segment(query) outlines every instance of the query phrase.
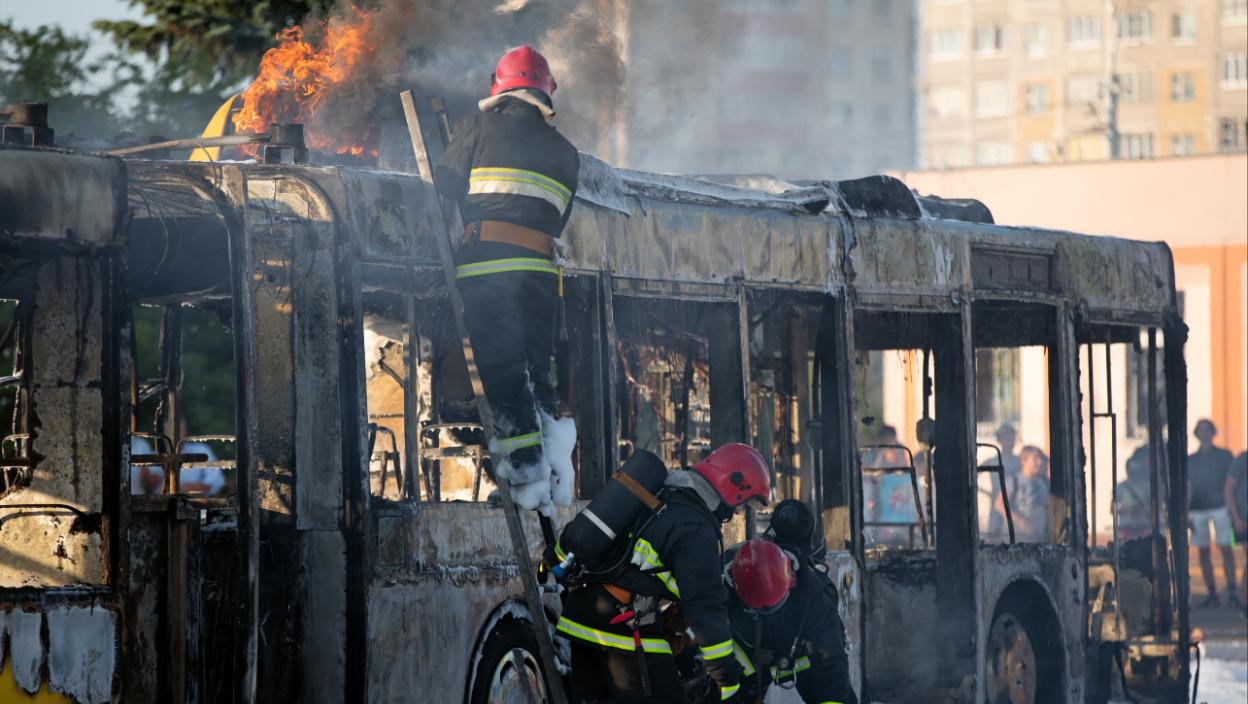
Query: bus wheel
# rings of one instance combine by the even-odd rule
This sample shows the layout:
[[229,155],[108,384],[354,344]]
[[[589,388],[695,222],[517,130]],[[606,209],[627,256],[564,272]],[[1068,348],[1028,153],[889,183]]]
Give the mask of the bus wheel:
[[494,628],[487,638],[481,657],[476,669],[476,678],[472,687],[471,704],[541,704],[549,700],[535,637],[528,622],[505,617]]
[[1034,704],[1037,700],[1037,657],[1032,645],[1032,641],[1024,622],[1008,610],[999,610],[990,629],[986,655],[987,699],[990,704]]

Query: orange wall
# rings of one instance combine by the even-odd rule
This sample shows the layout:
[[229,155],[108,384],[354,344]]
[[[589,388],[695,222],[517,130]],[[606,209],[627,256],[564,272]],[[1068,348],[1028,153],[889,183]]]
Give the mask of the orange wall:
[[[1198,369],[1209,381],[1205,389],[1189,383],[1189,398],[1199,398],[1220,429],[1218,443],[1238,453],[1248,447],[1248,412],[1246,406],[1245,305],[1248,298],[1243,272],[1248,260],[1248,153],[1190,157],[908,172],[893,174],[921,193],[983,200],[999,224],[1032,226],[1165,242],[1171,247],[1177,269],[1200,271],[1200,281],[1187,281],[1188,285],[1209,286],[1208,343],[1190,342],[1186,349],[1189,370]],[[1208,88],[1208,74],[1197,73],[1197,101]],[[1162,99],[1169,101],[1169,73],[1164,74]],[[1189,430],[1194,425],[1200,410],[1190,409]],[[1192,320],[1205,312],[1187,311]],[[1181,290],[1185,283],[1181,272],[1177,285]]]
[[[1173,248],[1175,264],[1208,267],[1211,296],[1211,347],[1208,351],[1187,349],[1187,365],[1210,363],[1213,383],[1211,389],[1212,419],[1219,428],[1218,442],[1237,453],[1248,447],[1248,420],[1245,416],[1244,376],[1248,371],[1244,367],[1243,319],[1246,293],[1241,278],[1242,267],[1248,262],[1248,245],[1235,245]],[[1189,416],[1189,429],[1199,419]]]

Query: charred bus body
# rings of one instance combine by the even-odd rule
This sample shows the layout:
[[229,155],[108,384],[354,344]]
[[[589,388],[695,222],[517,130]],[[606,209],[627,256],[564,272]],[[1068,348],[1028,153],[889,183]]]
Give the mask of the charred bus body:
[[[0,291],[7,307],[5,390],[14,413],[5,442],[0,500],[0,626],[7,644],[6,677],[28,692],[47,687],[73,701],[404,701],[417,691],[470,702],[498,701],[541,677],[501,512],[491,507],[471,417],[463,415],[457,361],[443,352],[446,309],[434,246],[432,190],[415,175],[299,165],[122,161],[46,149],[4,147],[0,149]],[[561,381],[579,429],[577,497],[590,498],[631,448],[649,448],[674,465],[694,461],[704,447],[743,439],[772,450],[778,492],[819,509],[851,644],[853,680],[866,701],[1105,701],[1120,666],[1133,693],[1184,701],[1188,674],[1183,339],[1166,246],[992,225],[981,207],[974,222],[931,218],[923,211],[967,212],[947,203],[921,203],[889,179],[811,185],[774,195],[695,180],[616,171],[589,158],[566,239],[569,346]],[[1047,401],[1048,521],[1039,538],[994,540],[982,495],[1002,496],[1003,518],[1013,526],[1004,449],[984,447],[980,364],[1005,349],[1039,350]],[[1125,346],[1147,373],[1140,392],[1147,461],[1147,530],[1119,540],[1094,542],[1097,507],[1116,488],[1122,458],[1098,424],[1122,414],[1106,403],[1106,366]],[[216,321],[232,350],[218,374],[230,380],[233,430],[213,440],[229,447],[210,460],[189,444],[203,436],[180,415],[185,395],[202,384],[187,364],[194,321]],[[905,358],[910,415],[932,422],[922,453],[882,441],[878,416],[888,416],[888,361]],[[213,496],[184,489],[186,471],[210,463],[229,479]],[[909,518],[884,514],[876,492],[895,474]],[[159,348],[145,364],[133,327],[143,317],[159,327]],[[135,476],[144,466],[160,469],[158,488],[139,496]]]

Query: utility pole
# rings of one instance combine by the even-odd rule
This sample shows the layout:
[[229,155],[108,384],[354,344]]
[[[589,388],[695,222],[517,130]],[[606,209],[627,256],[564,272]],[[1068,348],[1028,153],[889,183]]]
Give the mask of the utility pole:
[[1112,0],[1106,0],[1104,4],[1106,19],[1109,24],[1109,40],[1107,44],[1107,62],[1108,74],[1106,82],[1107,100],[1108,98],[1106,134],[1108,141],[1108,152],[1111,159],[1116,160],[1121,159],[1121,142],[1118,121],[1118,111],[1121,88],[1121,81],[1117,69],[1118,28],[1117,21],[1116,3]]
[[1109,142],[1109,154],[1111,159],[1116,160],[1121,158],[1121,143],[1118,124],[1118,108],[1121,88],[1118,74],[1114,72],[1110,74],[1108,84],[1109,102],[1107,114],[1107,138]]

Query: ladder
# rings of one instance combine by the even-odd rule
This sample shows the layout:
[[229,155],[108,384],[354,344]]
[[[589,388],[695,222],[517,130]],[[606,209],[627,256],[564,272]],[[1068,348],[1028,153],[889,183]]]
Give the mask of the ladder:
[[[493,477],[497,486],[524,592],[525,599],[534,630],[551,704],[567,704],[568,699],[556,663],[554,647],[518,509],[512,497],[509,480],[497,475]],[[434,214],[435,224],[439,219],[443,226],[443,236],[434,235],[446,278],[447,295],[461,339],[470,382],[488,448],[494,434],[493,413],[486,397],[465,324],[462,300],[456,285],[456,269],[453,257],[452,241],[463,229],[457,206],[438,197],[440,207]],[[414,94],[408,89],[399,94],[421,178],[432,186],[434,182],[433,160],[426,142]],[[544,524],[548,537],[552,531]]]

